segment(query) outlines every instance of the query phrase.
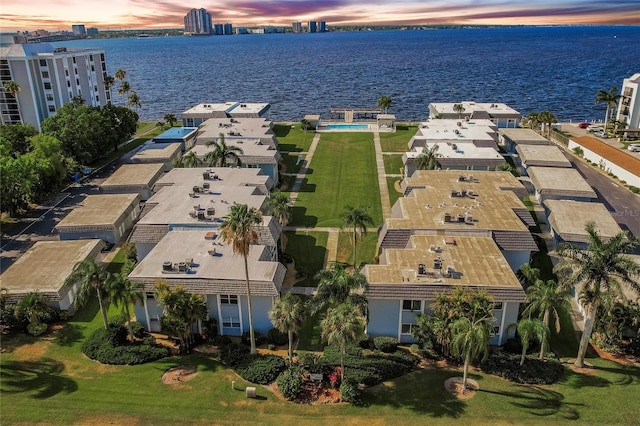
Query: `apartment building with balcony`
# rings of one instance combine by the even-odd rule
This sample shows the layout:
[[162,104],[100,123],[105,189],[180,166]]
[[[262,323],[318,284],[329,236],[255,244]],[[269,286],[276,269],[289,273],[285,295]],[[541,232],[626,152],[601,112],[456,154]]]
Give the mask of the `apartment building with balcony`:
[[640,129],[640,73],[636,73],[631,77],[624,80],[621,92],[621,95],[617,112],[616,120],[627,122],[627,129]]

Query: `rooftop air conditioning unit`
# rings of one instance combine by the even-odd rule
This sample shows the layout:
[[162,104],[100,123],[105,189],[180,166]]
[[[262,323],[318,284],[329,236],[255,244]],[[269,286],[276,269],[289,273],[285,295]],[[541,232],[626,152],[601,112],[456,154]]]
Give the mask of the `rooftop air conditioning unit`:
[[423,275],[426,274],[426,269],[424,264],[419,264],[418,267],[418,273],[419,275]]
[[442,259],[438,257],[434,259],[433,264],[433,268],[436,269],[442,269]]
[[186,262],[179,262],[178,265],[178,271],[181,272],[186,272],[187,268],[187,266]]
[[198,193],[201,192],[200,189],[200,187],[198,186],[193,186],[193,188],[192,189],[194,193]]
[[197,212],[197,218],[200,220],[204,220],[205,218],[205,212],[201,210]]
[[206,212],[208,216],[212,216],[215,215],[215,208],[209,207]]
[[444,222],[450,222],[452,221],[452,217],[450,213],[445,213],[444,216]]
[[163,261],[162,270],[165,271],[170,271],[173,269],[173,265],[171,261],[165,261],[164,263]]
[[202,186],[203,189],[205,190],[209,190],[210,188],[210,183],[206,182],[204,182]]
[[453,278],[455,275],[455,270],[454,266],[449,265],[448,267],[447,265],[447,274],[448,276]]

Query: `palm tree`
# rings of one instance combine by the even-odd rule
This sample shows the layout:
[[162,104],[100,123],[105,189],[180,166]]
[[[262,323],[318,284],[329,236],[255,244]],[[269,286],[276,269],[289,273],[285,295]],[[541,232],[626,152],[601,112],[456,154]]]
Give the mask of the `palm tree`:
[[314,278],[318,283],[316,294],[309,301],[311,312],[315,314],[327,306],[334,306],[348,302],[359,310],[362,316],[367,317],[367,301],[359,294],[364,292],[368,289],[368,284],[365,276],[359,272],[355,271],[351,274],[346,271],[342,265],[334,263],[332,268],[323,270],[317,272]]
[[310,121],[305,118],[304,117],[301,121],[301,127],[304,132],[311,128],[311,124]]
[[[272,215],[278,222],[283,229],[291,219],[292,215],[289,205],[289,197],[285,194],[275,189],[270,195],[270,197],[267,201],[267,208],[268,214]],[[284,240],[281,236],[281,251],[284,252]]]
[[164,116],[164,121],[170,125],[170,127],[173,127],[174,123],[178,122],[177,121],[176,115],[172,113],[166,113]]
[[613,112],[617,106],[621,96],[618,92],[618,87],[612,87],[608,92],[604,90],[598,90],[595,101],[596,104],[605,103],[606,105],[605,121],[604,126],[605,130],[607,127],[608,121]]
[[173,159],[172,166],[176,168],[193,168],[201,166],[203,162],[195,153],[194,151],[190,151],[180,158]]
[[115,73],[114,76],[115,79],[118,80],[122,81],[126,78],[127,74],[128,73],[124,70],[120,68],[118,68]]
[[537,319],[526,318],[519,321],[516,326],[517,332],[520,337],[522,349],[520,364],[522,366],[525,360],[530,341],[533,340],[540,342],[542,346],[548,334],[548,329],[541,321]]
[[543,110],[545,111],[540,112],[538,119],[544,126],[544,131],[543,133],[548,137],[550,137],[551,131],[551,126],[552,124],[557,122],[557,119],[555,115],[548,110]]
[[588,222],[585,228],[588,234],[588,247],[584,248],[570,243],[562,244],[556,249],[556,254],[562,259],[556,267],[556,272],[560,278],[562,284],[569,287],[580,286],[580,291],[579,295],[585,309],[585,323],[575,364],[579,367],[584,367],[584,359],[596,319],[596,314],[599,306],[609,297],[622,297],[622,284],[640,294],[640,284],[637,279],[640,275],[640,265],[625,254],[632,252],[639,242],[631,239],[625,230],[612,237],[609,241],[605,241],[599,234],[593,222]]
[[365,206],[358,207],[358,208],[347,205],[343,209],[343,211],[340,217],[343,221],[341,228],[349,228],[353,234],[353,261],[354,259],[353,267],[356,268],[357,260],[357,253],[356,249],[358,237],[362,238],[367,232],[367,225],[372,226],[374,225],[373,220],[368,213],[369,207]]
[[[527,300],[528,304],[522,314],[530,317],[536,314],[543,324],[545,333],[549,330],[551,321],[555,319],[555,329],[557,334],[560,330],[560,311],[568,309],[569,305],[568,299],[571,293],[569,289],[559,285],[553,280],[544,281],[536,278],[533,284],[527,288]],[[544,337],[541,341],[541,346],[539,359],[543,358],[546,352],[546,347],[548,340],[546,333]],[[536,267],[530,269],[537,271]]]
[[489,353],[490,325],[493,318],[489,316],[482,316],[478,318],[473,318],[463,317],[453,323],[451,327],[453,336],[451,344],[451,352],[456,356],[464,358],[463,383],[463,393],[466,393],[467,387],[467,379],[469,366],[472,361],[483,355],[483,359],[487,358]]
[[527,116],[525,120],[526,125],[531,129],[538,129],[540,122],[540,113],[539,113],[535,111],[531,111]]
[[268,314],[274,327],[280,331],[288,333],[288,354],[290,362],[292,362],[293,356],[293,343],[294,333],[298,331],[302,326],[305,316],[305,306],[304,301],[298,296],[289,293],[278,299]]
[[462,114],[465,110],[465,108],[463,104],[461,103],[457,103],[453,105],[453,111],[457,113],[458,113],[458,119],[460,119],[462,118]]
[[434,170],[439,166],[438,159],[443,157],[438,151],[439,149],[439,144],[433,144],[433,146],[427,150],[426,146],[422,151],[415,159],[415,166],[417,170]]
[[111,88],[115,85],[115,78],[112,76],[107,75],[106,77],[105,75],[104,82],[105,90],[108,92],[110,92]]
[[209,166],[214,167],[241,166],[241,161],[239,155],[243,154],[243,150],[239,147],[235,146],[228,146],[226,143],[224,134],[220,133],[218,140],[210,141],[206,143],[207,148],[213,146],[213,150],[208,153],[205,158],[205,161]]
[[347,345],[351,345],[360,340],[364,334],[365,322],[360,312],[347,303],[343,303],[328,310],[326,316],[321,322],[320,326],[322,331],[321,335],[324,341],[331,345],[338,346],[341,352],[341,381],[344,381],[344,356]]
[[144,299],[143,290],[143,284],[132,281],[127,278],[129,273],[133,270],[135,264],[131,261],[127,259],[121,269],[121,272],[112,275],[112,279],[109,285],[109,289],[110,297],[116,307],[122,305],[127,321],[127,326],[130,336],[132,342],[134,338],[131,322],[130,305],[134,305],[138,302],[143,303]]
[[45,316],[49,310],[49,299],[47,296],[36,291],[28,293],[26,296],[22,297],[16,305],[14,311],[14,317],[19,318],[25,317],[29,320],[29,325],[34,326],[39,325],[41,318]]
[[129,83],[126,81],[122,81],[118,89],[118,93],[124,100],[124,96],[130,92],[131,91],[131,87]]
[[246,204],[236,204],[231,207],[227,216],[224,217],[220,229],[220,235],[223,241],[232,245],[234,253],[243,256],[244,264],[248,305],[248,310],[250,335],[251,355],[256,353],[255,335],[253,325],[253,318],[251,292],[249,277],[248,262],[248,257],[251,245],[255,244],[258,239],[258,235],[255,229],[255,226],[262,224],[262,215],[260,211],[253,207],[249,208]]
[[[17,95],[21,92],[21,87],[15,81],[11,80],[4,82],[2,86],[5,92],[6,92],[12,96],[15,100],[18,107],[18,111],[20,111],[20,103]],[[22,122],[22,116],[20,113],[20,119]]]
[[73,270],[65,281],[65,285],[73,285],[79,282],[79,287],[76,293],[74,302],[81,306],[85,305],[93,291],[96,292],[103,321],[104,329],[108,328],[107,310],[108,306],[108,288],[111,278],[108,272],[92,258],[88,258],[80,262],[76,263]]
[[389,108],[391,107],[392,101],[391,97],[387,96],[381,96],[378,101],[377,103],[377,107],[382,109],[385,113],[387,113]]
[[128,106],[134,110],[138,110],[141,106],[142,102],[136,91],[131,91],[131,92],[128,97]]

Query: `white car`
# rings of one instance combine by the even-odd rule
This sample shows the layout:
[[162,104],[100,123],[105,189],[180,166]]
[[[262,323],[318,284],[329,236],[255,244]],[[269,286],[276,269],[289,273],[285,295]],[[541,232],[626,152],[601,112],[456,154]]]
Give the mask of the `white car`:
[[608,134],[603,130],[601,130],[594,133],[594,136],[605,139],[608,138]]
[[586,130],[589,132],[595,132],[604,131],[604,130],[601,126],[597,125],[589,125]]
[[640,144],[630,144],[629,146],[628,144],[627,150],[634,152],[640,152]]

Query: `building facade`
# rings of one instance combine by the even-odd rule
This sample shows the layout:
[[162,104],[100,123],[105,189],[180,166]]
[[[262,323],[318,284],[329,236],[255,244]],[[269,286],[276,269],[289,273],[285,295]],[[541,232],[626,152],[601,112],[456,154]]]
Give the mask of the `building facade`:
[[[104,49],[68,49],[64,47],[55,48],[49,44],[15,44],[0,47],[0,82],[3,86],[0,101],[1,124],[28,123],[39,129],[42,121],[56,112],[62,106],[78,96],[84,99],[85,104],[93,106],[106,105],[111,99],[111,94],[106,89],[104,83],[107,72]],[[9,81],[14,81],[19,87],[19,91],[13,93],[6,90],[3,85]]]
[[212,20],[211,14],[207,12],[204,8],[199,9],[191,9],[184,18],[185,34],[192,35],[209,35],[213,33]]
[[292,32],[297,33],[301,33],[302,31],[302,23],[300,22],[293,22],[292,25]]
[[640,128],[640,73],[636,73],[631,78],[624,79],[616,119],[627,123],[627,127],[631,129],[636,129]]
[[308,31],[309,33],[313,33],[317,32],[317,25],[316,21],[309,21],[308,24]]

